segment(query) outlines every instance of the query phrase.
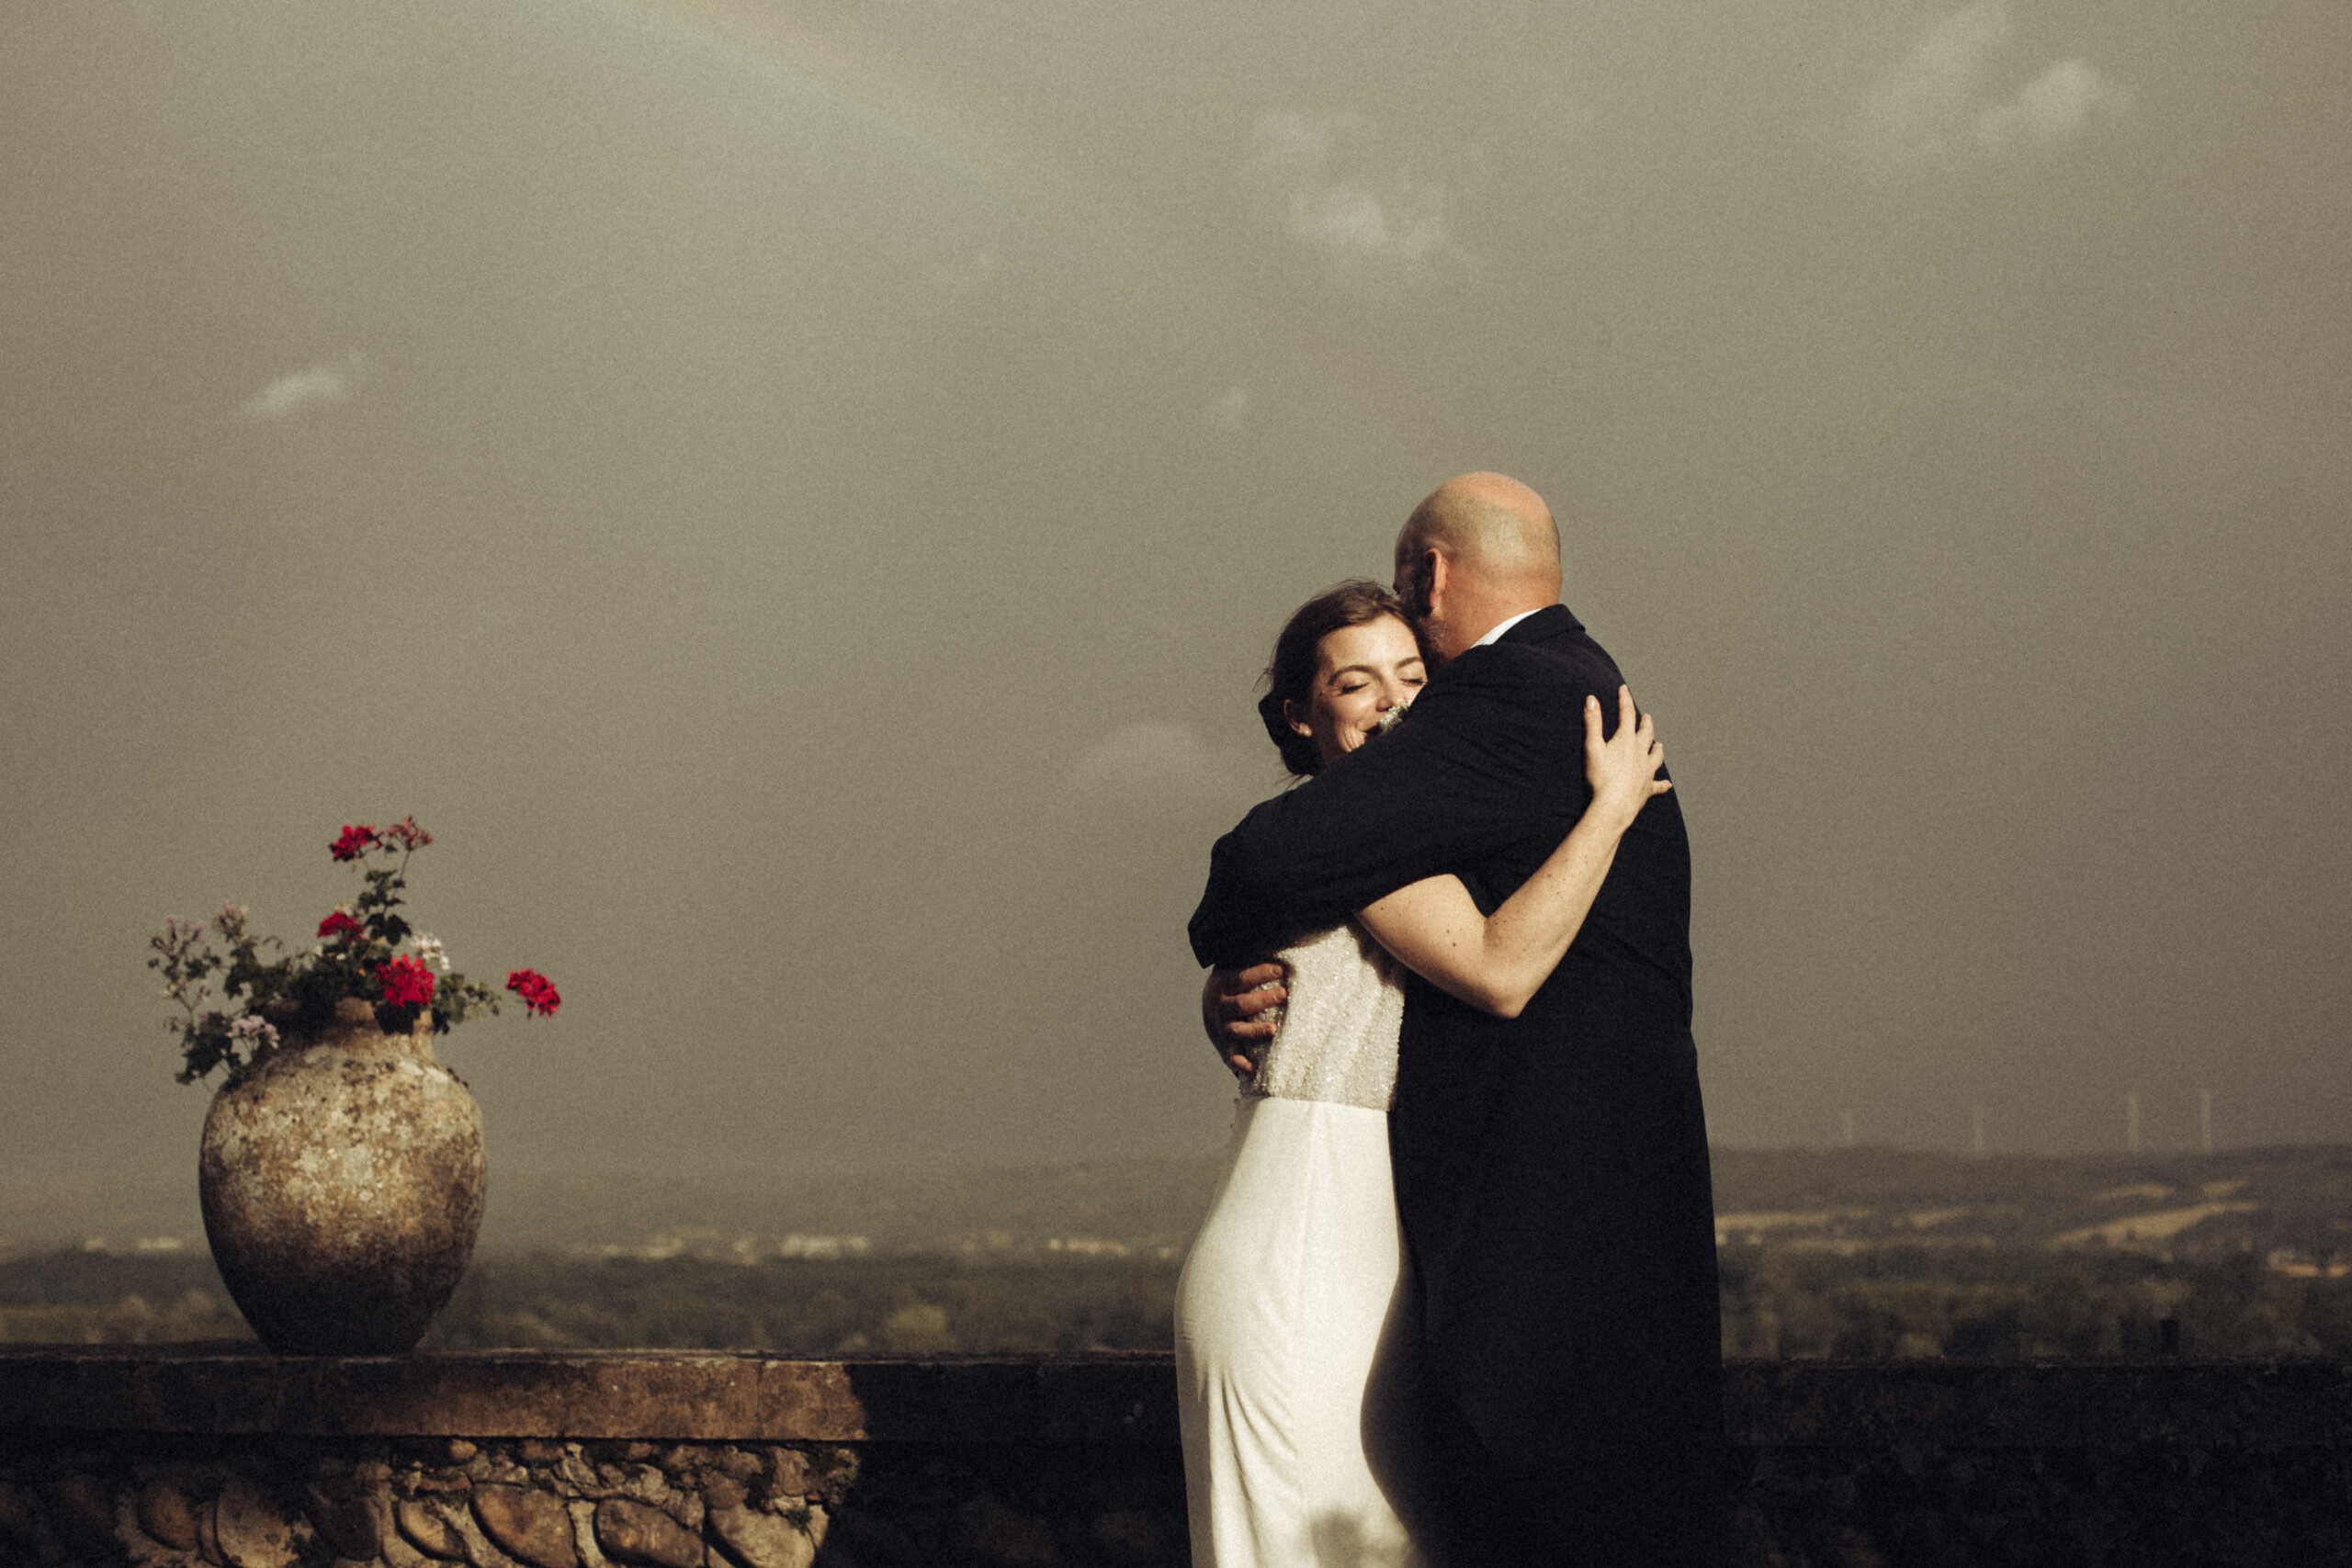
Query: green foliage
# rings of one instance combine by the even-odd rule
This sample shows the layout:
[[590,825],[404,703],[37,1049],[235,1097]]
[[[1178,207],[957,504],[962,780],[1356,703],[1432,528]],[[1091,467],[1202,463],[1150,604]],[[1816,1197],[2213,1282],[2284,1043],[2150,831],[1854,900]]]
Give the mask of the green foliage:
[[[247,930],[245,909],[230,902],[213,918],[212,928],[226,945],[225,953],[205,942],[203,922],[167,919],[164,929],[150,940],[156,955],[148,959],[148,967],[161,971],[168,996],[187,1015],[170,1023],[182,1037],[184,1065],[177,1080],[186,1084],[204,1077],[217,1067],[225,1067],[231,1083],[242,1077],[277,1042],[276,1029],[259,1013],[262,1005],[283,998],[294,974],[293,959],[263,961],[261,950],[282,946],[275,938],[255,938]],[[236,1010],[203,1009],[212,993],[211,976],[220,975],[222,995],[241,1004]]]

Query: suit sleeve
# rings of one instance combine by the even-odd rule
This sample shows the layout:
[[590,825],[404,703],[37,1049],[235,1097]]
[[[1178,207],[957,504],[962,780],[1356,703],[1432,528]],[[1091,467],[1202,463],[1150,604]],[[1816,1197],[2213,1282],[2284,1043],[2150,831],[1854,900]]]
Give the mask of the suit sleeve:
[[1262,957],[1305,931],[1329,927],[1386,894],[1520,840],[1550,819],[1574,821],[1589,794],[1582,765],[1581,694],[1527,650],[1504,644],[1465,653],[1423,693],[1407,723],[1349,755],[1298,788],[1259,806],[1213,849],[1208,886],[1189,926],[1193,953],[1204,965]]

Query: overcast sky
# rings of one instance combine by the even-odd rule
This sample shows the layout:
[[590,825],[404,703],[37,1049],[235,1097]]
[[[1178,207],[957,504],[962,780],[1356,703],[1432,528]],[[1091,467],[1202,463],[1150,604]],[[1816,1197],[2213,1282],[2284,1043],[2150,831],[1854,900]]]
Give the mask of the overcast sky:
[[1977,1105],[1996,1150],[2115,1147],[2134,1090],[2152,1147],[2192,1145],[2202,1088],[2222,1144],[2352,1138],[2348,677],[2352,677],[2352,23],[2342,5],[1304,3],[1300,0],[213,0],[204,6],[0,0],[0,1178],[172,1174],[191,1166],[207,1092],[181,1087],[143,942],[163,919],[243,900],[263,928],[302,938],[356,884],[324,852],[340,824],[414,815],[440,839],[412,868],[415,917],[477,976],[537,966],[563,989],[558,1019],[469,1024],[441,1052],[475,1087],[505,1168],[783,1168],[1206,1153],[1221,1145],[1230,1089],[1197,1035],[1184,929],[1215,835],[1279,783],[1251,687],[1283,615],[1338,577],[1385,573],[1397,522],[1449,473],[1500,468],[1544,491],[1563,520],[1570,604],[1620,659],[1668,739],[1694,845],[1700,1050],[1719,1143],[1966,1145]]

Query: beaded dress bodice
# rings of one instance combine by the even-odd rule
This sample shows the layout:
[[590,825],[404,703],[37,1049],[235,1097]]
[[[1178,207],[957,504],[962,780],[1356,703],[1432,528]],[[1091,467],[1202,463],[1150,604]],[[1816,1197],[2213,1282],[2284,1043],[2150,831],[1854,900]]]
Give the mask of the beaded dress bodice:
[[1352,920],[1305,940],[1278,955],[1291,971],[1283,1020],[1245,1095],[1343,1104],[1386,1112],[1393,1105],[1404,997],[1400,966],[1361,926]]

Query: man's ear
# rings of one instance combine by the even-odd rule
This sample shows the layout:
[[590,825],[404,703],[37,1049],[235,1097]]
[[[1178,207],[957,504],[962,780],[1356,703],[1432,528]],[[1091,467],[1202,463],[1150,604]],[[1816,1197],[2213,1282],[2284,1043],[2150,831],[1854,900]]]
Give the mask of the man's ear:
[[1296,733],[1304,737],[1312,737],[1312,727],[1300,717],[1299,705],[1286,698],[1282,705],[1283,720]]
[[1424,580],[1427,585],[1425,596],[1428,602],[1430,614],[1432,618],[1442,618],[1442,607],[1450,580],[1450,562],[1444,554],[1433,547],[1425,551],[1423,556]]

